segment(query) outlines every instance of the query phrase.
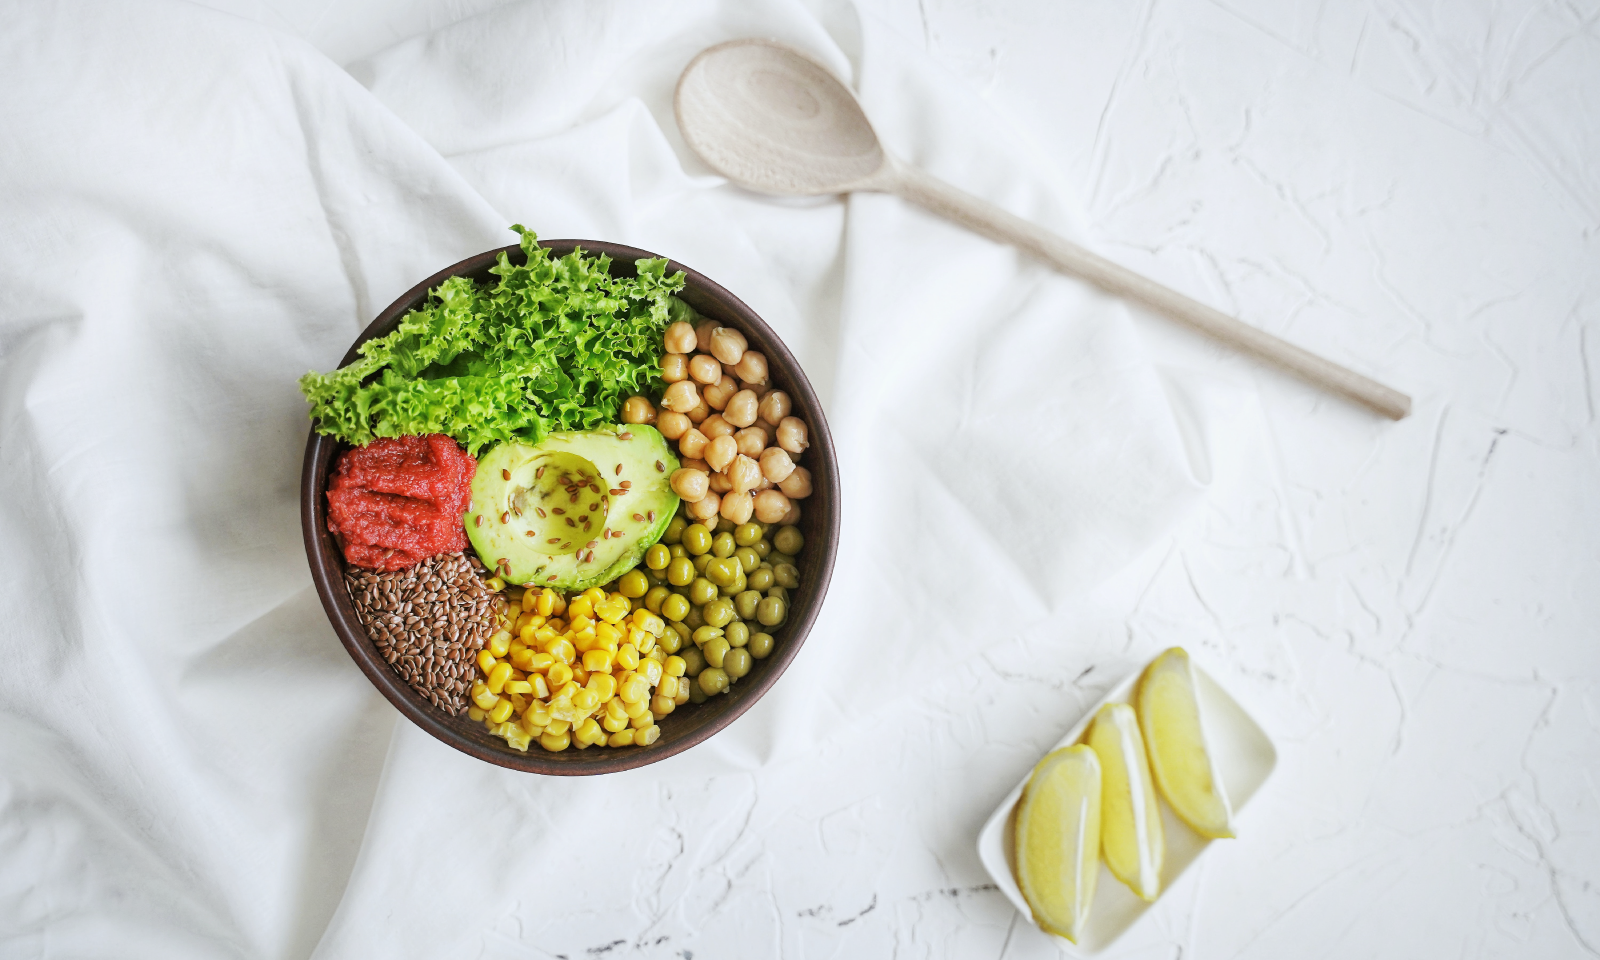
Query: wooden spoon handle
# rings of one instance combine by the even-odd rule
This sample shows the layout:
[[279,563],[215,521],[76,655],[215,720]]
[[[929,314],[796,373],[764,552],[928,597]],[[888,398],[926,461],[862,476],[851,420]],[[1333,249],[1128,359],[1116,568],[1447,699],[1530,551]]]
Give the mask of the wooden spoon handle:
[[1406,395],[1221,312],[1117,264],[1077,244],[911,166],[893,161],[893,173],[881,181],[881,187],[989,238],[1014,245],[1043,262],[1084,279],[1109,292],[1130,298],[1236,348],[1272,363],[1317,386],[1355,401],[1395,421],[1409,415],[1412,400]]

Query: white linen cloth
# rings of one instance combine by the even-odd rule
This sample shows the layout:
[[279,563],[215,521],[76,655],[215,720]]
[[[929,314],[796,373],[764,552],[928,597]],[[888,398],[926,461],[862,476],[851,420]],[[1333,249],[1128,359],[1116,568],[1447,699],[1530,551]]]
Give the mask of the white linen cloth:
[[[847,8],[708,0],[690,4],[524,4],[492,11],[342,69],[301,41],[239,18],[180,3],[8,4],[0,92],[0,486],[0,598],[0,957],[429,957],[584,955],[617,941],[643,956],[728,955],[878,947],[784,929],[783,916],[879,887],[983,884],[970,841],[980,819],[1062,728],[1061,685],[1123,639],[1082,625],[1095,586],[1147,548],[1205,488],[1204,430],[1182,437],[1165,391],[1115,301],[886,196],[784,201],[746,193],[709,174],[681,143],[669,106],[676,76],[697,50],[735,36],[771,36],[810,52],[854,85],[890,149],[963,187],[1068,234],[1080,232],[1071,204],[976,98]],[[541,234],[632,243],[693,265],[745,299],[787,340],[821,395],[842,463],[844,535],[826,610],[784,681],[731,729],[685,755],[620,776],[556,781],[505,771],[455,753],[403,721],[353,667],[328,626],[306,571],[296,493],[308,423],[295,378],[336,363],[356,334],[395,296],[443,265],[513,240],[512,221]],[[1021,636],[1030,664],[995,661],[995,644]],[[1000,686],[978,679],[1007,672],[1062,677]],[[1009,908],[988,897],[975,922],[1006,923]],[[953,723],[960,749],[927,731]]]

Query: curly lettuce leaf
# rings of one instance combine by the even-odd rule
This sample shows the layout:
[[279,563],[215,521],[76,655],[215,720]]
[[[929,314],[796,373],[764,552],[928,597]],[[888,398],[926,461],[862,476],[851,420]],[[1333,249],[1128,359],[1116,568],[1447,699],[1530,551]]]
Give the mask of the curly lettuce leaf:
[[624,399],[635,394],[660,391],[665,385],[659,377],[662,335],[669,323],[698,316],[674,294],[684,286],[684,274],[666,275],[666,259],[637,261],[637,277],[612,277],[607,256],[585,256],[580,249],[558,259],[536,244],[537,235],[516,224],[527,263],[518,265],[502,254],[490,271],[499,281],[484,286],[462,277],[450,278],[431,292],[425,306],[406,315],[391,334],[363,343],[358,360],[331,373],[308,373],[299,381],[318,432],[360,446],[377,438],[443,432],[465,445],[473,456],[494,443],[515,439],[537,444],[555,430],[585,430],[616,422]]

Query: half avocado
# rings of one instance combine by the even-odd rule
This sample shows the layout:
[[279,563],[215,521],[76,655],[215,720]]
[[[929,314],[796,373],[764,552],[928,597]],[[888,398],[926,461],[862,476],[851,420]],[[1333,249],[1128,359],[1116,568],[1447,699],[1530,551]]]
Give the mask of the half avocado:
[[472,510],[464,518],[466,531],[482,561],[509,582],[574,591],[609,582],[636,566],[646,549],[658,540],[680,504],[668,481],[680,464],[659,432],[648,425],[628,425],[585,432],[554,432],[537,446],[512,441],[498,444],[480,458],[472,486]]

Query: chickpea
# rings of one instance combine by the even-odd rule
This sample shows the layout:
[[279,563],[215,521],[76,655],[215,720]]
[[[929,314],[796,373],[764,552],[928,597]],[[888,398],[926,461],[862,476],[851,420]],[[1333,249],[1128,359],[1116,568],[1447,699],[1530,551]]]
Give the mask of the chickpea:
[[657,428],[666,440],[677,440],[694,426],[685,414],[668,410],[659,413],[657,419]]
[[708,475],[698,470],[680,468],[671,475],[670,484],[673,491],[683,500],[692,502],[702,499],[708,491]]
[[690,376],[697,382],[707,385],[714,384],[722,379],[723,373],[721,366],[713,357],[702,354],[696,354],[689,359],[688,366]]
[[735,436],[740,454],[753,458],[758,458],[766,447],[768,435],[766,429],[755,426],[751,426],[736,432]]
[[634,396],[627,399],[623,406],[621,418],[624,423],[633,424],[654,424],[657,419],[657,411],[647,398],[640,396]]
[[663,355],[661,362],[662,376],[667,383],[675,383],[688,378],[687,358],[680,354],[667,353]]
[[722,517],[736,524],[743,524],[748,522],[753,510],[753,502],[751,497],[747,492],[733,491],[722,497],[720,505],[720,512]]
[[693,424],[698,424],[704,421],[709,415],[711,411],[702,397],[692,410],[688,410],[687,415]]
[[686,413],[692,410],[701,400],[698,389],[693,381],[684,380],[670,384],[665,390],[662,401],[662,406],[671,411]]
[[713,356],[722,363],[737,364],[741,359],[747,348],[747,341],[743,334],[732,328],[719,326],[711,335],[709,349]]
[[779,523],[787,513],[791,503],[786,496],[777,490],[767,490],[754,495],[754,514],[757,520],[763,523]]
[[773,483],[780,483],[787,479],[796,468],[788,452],[779,447],[769,447],[760,454],[760,465],[763,476]]
[[788,512],[777,522],[781,524],[790,525],[798,524],[801,517],[801,509],[799,503],[791,501]]
[[709,482],[709,489],[721,495],[730,492],[733,488],[733,484],[731,480],[725,472],[711,472]]
[[758,415],[758,401],[754,393],[748,390],[739,390],[729,399],[724,409],[723,416],[728,422],[739,428],[749,427],[755,423]]
[[694,469],[709,474],[713,472],[705,461],[701,459],[687,458],[680,461],[680,469]]
[[768,365],[764,354],[753,350],[746,350],[735,366],[735,374],[740,381],[756,384],[762,384],[767,381],[768,373]]
[[688,515],[695,520],[704,521],[717,516],[720,508],[720,498],[718,494],[708,491],[704,497],[697,501],[687,503],[685,508]]
[[689,459],[699,459],[705,451],[709,441],[699,430],[691,428],[681,435],[679,442],[679,450],[683,457]]
[[709,352],[712,333],[721,326],[715,320],[707,320],[694,327],[697,339],[696,349],[703,353]]
[[758,480],[757,484],[752,489],[752,493],[770,489],[775,486],[772,481],[768,479],[764,474]]
[[809,497],[813,491],[810,471],[803,467],[795,467],[789,477],[779,483],[779,488],[783,494],[792,500],[799,500]]
[[797,417],[786,417],[779,423],[776,433],[776,439],[779,446],[792,455],[797,455],[803,452],[809,445],[807,437],[807,428],[805,423]]
[[710,414],[699,426],[700,431],[710,439],[714,440],[720,437],[734,434],[736,428],[727,421],[722,414]]
[[729,401],[739,390],[736,382],[732,377],[723,376],[717,383],[706,387],[705,392],[706,399],[709,405],[718,410],[723,410]]
[[731,435],[724,435],[709,442],[704,451],[704,459],[717,471],[723,471],[734,459],[737,455],[737,443]]
[[759,415],[762,421],[776,428],[790,414],[791,404],[789,396],[784,391],[774,390],[762,398],[759,407]]
[[743,493],[750,492],[761,479],[761,471],[756,461],[740,453],[726,469],[726,473],[730,481],[733,490]]
[[696,347],[696,338],[694,326],[686,322],[681,321],[670,324],[664,334],[664,347],[668,353],[681,355],[692,353]]

